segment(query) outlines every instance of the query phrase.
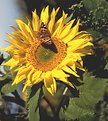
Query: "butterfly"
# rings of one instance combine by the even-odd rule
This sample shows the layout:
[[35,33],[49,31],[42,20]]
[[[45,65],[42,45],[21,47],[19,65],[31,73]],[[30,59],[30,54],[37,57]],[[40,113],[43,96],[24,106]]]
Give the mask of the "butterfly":
[[43,43],[41,44],[52,45],[53,43],[51,39],[51,35],[48,29],[47,28],[47,27],[44,23],[43,21],[40,26],[39,33],[39,40]]

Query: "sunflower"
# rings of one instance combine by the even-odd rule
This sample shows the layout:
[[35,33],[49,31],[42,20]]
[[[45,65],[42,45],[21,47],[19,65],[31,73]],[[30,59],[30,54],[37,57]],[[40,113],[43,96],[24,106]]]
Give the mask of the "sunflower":
[[[53,96],[56,92],[56,81],[61,81],[66,84],[74,88],[74,85],[70,82],[68,80],[68,76],[69,78],[71,74],[77,77],[80,77],[77,73],[77,68],[83,70],[84,70],[83,65],[82,57],[89,54],[93,54],[92,53],[91,45],[92,47],[94,45],[90,42],[92,41],[92,36],[88,33],[85,31],[80,31],[79,33],[79,27],[80,23],[78,19],[78,21],[72,20],[65,24],[65,21],[67,17],[67,14],[63,12],[61,17],[56,21],[56,16],[59,10],[59,8],[55,9],[52,10],[51,15],[49,15],[49,6],[47,6],[47,7],[43,9],[39,17],[36,12],[36,9],[33,13],[32,11],[32,19],[31,23],[27,18],[27,24],[25,23],[21,20],[16,20],[17,23],[19,27],[20,28],[12,27],[15,31],[11,34],[7,34],[10,41],[8,41],[11,45],[3,50],[7,52],[11,55],[12,58],[3,65],[10,66],[10,70],[11,69],[15,68],[15,72],[17,72],[16,76],[12,84],[17,84],[21,82],[22,81],[24,82],[24,86],[23,91],[29,86],[43,82],[44,86]],[[44,31],[43,36],[40,32],[41,29],[45,29],[47,31]],[[51,40],[51,44],[46,43]],[[44,24],[42,27],[42,23]]]

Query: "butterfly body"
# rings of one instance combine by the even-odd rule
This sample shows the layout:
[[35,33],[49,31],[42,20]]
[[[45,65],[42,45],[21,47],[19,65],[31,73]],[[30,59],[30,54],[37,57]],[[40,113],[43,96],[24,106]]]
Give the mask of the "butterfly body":
[[50,45],[54,42],[52,42],[50,33],[45,24],[42,22],[40,26],[39,35],[40,40],[42,43],[43,44]]

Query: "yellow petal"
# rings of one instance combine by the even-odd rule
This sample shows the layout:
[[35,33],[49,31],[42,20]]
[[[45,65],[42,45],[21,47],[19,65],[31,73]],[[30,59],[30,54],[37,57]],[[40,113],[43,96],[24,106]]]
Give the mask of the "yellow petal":
[[62,68],[63,66],[68,64],[72,59],[68,56],[69,57],[67,57],[59,64],[58,68]]
[[63,11],[63,16],[55,23],[54,30],[54,34],[53,32],[52,37],[57,36],[55,37],[59,37],[60,34],[62,30],[64,25],[64,21],[67,15],[67,13],[66,15]]
[[79,64],[81,63],[76,63],[76,67],[83,71],[85,71],[85,69]]
[[40,76],[42,73],[42,71],[37,71],[33,74],[32,79],[33,83],[36,79],[40,78]]
[[90,46],[93,45],[87,42],[89,42],[89,40],[87,39],[78,39],[74,40],[68,43],[69,48],[68,46],[67,51],[69,51],[73,52],[78,49],[82,48],[82,46],[88,43],[89,44]]
[[26,58],[22,58],[22,60],[20,57],[19,62],[19,64],[22,65],[26,63]]
[[34,72],[34,69],[32,69],[28,74],[27,79],[24,85],[22,92],[24,92],[28,86],[30,86],[35,83],[32,82],[32,76]]
[[76,72],[73,71],[73,70],[66,66],[65,65],[62,69],[67,72],[77,77],[79,77],[78,73],[77,75]]
[[15,67],[19,64],[19,60],[16,60],[12,58],[11,59],[3,64],[2,65],[10,66],[10,70],[11,69]]
[[72,27],[74,20],[72,20],[66,24],[63,29],[60,35],[60,39],[61,39],[66,36],[69,32],[71,27]]
[[18,71],[18,74],[19,76],[24,74],[28,74],[28,73],[31,69],[31,67],[30,66],[26,67],[28,66],[24,66],[20,67],[14,71]]
[[65,78],[60,78],[59,82],[60,81],[61,81],[66,84],[72,87],[73,88],[75,88],[74,85]]
[[22,66],[14,70],[14,72],[17,72],[17,70],[19,75],[25,74],[20,72],[24,72],[23,71],[26,67],[27,66]]
[[0,50],[2,50],[10,54],[12,54],[14,50],[14,47],[13,46],[9,46],[5,48],[1,48]]
[[36,12],[36,9],[33,13],[32,11],[32,26],[34,31],[38,31],[39,30],[40,22],[39,18]]
[[52,35],[53,30],[53,27],[55,23],[55,19],[56,15],[58,12],[59,8],[55,11],[54,7],[53,10],[52,9],[50,20],[48,24],[48,29]]
[[16,20],[16,22],[23,33],[25,33],[25,36],[27,32],[30,32],[30,30],[28,26],[21,20]]
[[69,75],[64,73],[62,70],[58,70],[54,69],[53,71],[52,69],[52,76],[56,78],[67,77],[69,77]]
[[34,73],[35,70],[32,68],[30,72],[28,73],[27,80],[30,80],[32,83],[32,77]]
[[14,83],[13,81],[12,85],[20,83],[20,82],[26,78],[26,76],[24,75],[18,76],[18,74],[15,78]]
[[51,76],[51,72],[50,74],[49,72],[45,74],[46,76],[46,78],[44,80],[44,84],[47,90],[53,95],[56,93],[56,80]]
[[25,92],[27,87],[30,86],[31,86],[31,81],[30,80],[26,80],[26,84],[25,82],[24,85],[22,92]]
[[83,68],[83,61],[81,57],[78,58],[78,62]]
[[44,78],[50,78],[52,73],[50,72],[52,71],[49,71],[45,73]]
[[46,8],[42,10],[40,19],[42,23],[43,21],[47,26],[47,24],[49,20],[49,6],[46,7]]
[[75,62],[71,65],[69,62],[68,65],[73,71],[74,69],[74,72],[78,72],[76,71],[76,67]]
[[19,29],[14,26],[9,26],[16,31],[19,31]]
[[73,28],[72,28],[67,36],[62,39],[62,40],[64,43],[68,43],[70,41],[75,37],[78,32],[79,28],[79,19],[77,23]]
[[20,20],[16,20],[16,22],[21,30],[23,34],[26,38],[26,41],[30,42],[34,41],[34,38],[35,40],[32,30],[31,32],[31,28],[29,28],[29,26],[24,23],[24,22]]
[[[19,62],[20,64],[20,61],[25,60],[25,53],[19,50],[15,50],[15,48],[11,53],[11,54],[15,60],[19,60]],[[12,52],[13,52],[13,53],[12,54]]]
[[27,46],[28,46],[29,42],[26,37],[25,37],[21,31],[16,31],[18,32],[12,32],[12,33],[14,36],[16,40],[17,41],[21,42]]
[[73,39],[73,40],[80,39],[88,39],[90,41],[94,40],[93,39],[93,37],[91,36],[92,35],[85,31],[81,31],[79,32],[78,32],[74,38]]
[[89,46],[86,46],[86,44],[84,48],[82,47],[76,50],[75,53],[79,54],[81,56],[89,55],[93,54],[93,50],[91,46],[93,45]]
[[83,48],[89,46],[95,46],[90,42],[88,42],[84,44],[79,48]]
[[71,60],[67,65],[73,70],[76,72],[76,68],[75,61],[73,60]]
[[9,34],[7,34],[8,37],[11,41],[8,43],[12,44],[14,48],[17,48],[23,51],[25,51],[25,47],[26,48],[28,47],[22,42],[19,40],[18,42],[17,38],[16,38]]

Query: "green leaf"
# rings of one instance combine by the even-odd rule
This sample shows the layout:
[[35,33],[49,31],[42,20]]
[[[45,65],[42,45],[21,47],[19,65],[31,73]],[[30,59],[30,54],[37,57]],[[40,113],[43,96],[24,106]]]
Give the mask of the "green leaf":
[[[94,112],[92,111],[90,111],[89,107],[86,107],[86,109],[84,104],[81,103],[80,105],[77,98],[76,100],[74,99],[72,100],[71,98],[68,108],[66,109],[67,110],[63,112],[65,113],[61,115],[65,115],[64,116],[66,120],[69,120],[74,119],[72,120],[79,119],[81,121],[81,120],[83,117],[83,121],[87,121],[85,120],[84,119],[84,118],[89,117],[91,117],[92,119]],[[81,99],[78,100],[81,101]],[[84,105],[84,109],[83,106],[83,104]]]
[[[96,9],[98,5],[100,0],[82,0],[85,7],[89,10],[95,10]],[[98,3],[98,4],[97,5],[97,3]]]
[[73,13],[65,19],[65,24],[71,20],[73,16]]
[[101,18],[99,17],[104,18],[104,17],[108,18],[108,2],[107,2],[104,0],[82,0],[84,5],[87,10],[92,11],[93,11],[96,19]]
[[0,94],[0,101],[2,97],[1,94],[0,92]]
[[[29,117],[29,121],[39,121],[39,108],[36,107],[38,107],[38,103],[40,90],[39,88],[38,90],[35,94],[35,95],[31,97],[28,103],[29,115],[28,113]],[[36,108],[37,108],[37,109],[36,110]]]
[[71,99],[70,100],[68,108],[66,110],[63,115],[65,115],[65,119],[68,120],[74,119],[72,120],[79,119],[81,121],[93,121],[94,115],[95,105],[99,102],[97,101],[102,100],[104,94],[105,88],[108,84],[107,83],[108,80],[106,79],[97,78],[93,76],[88,73],[85,73],[83,77],[83,80],[84,84],[80,86],[79,85],[79,90],[80,92],[79,97]]
[[66,117],[65,117],[64,113],[65,113],[63,108],[61,108],[59,113],[59,117],[61,121],[64,121]]
[[1,92],[5,94],[8,94],[14,91],[19,87],[20,83],[18,84],[13,85],[10,83],[5,84],[2,88],[1,91]]
[[[3,70],[1,71],[4,71],[2,75],[1,77],[0,75],[0,81],[6,80],[8,77],[11,77],[11,73],[10,68],[9,66],[3,66]],[[4,74],[4,72],[5,72],[5,73]]]
[[108,61],[107,64],[106,64],[104,69],[108,69]]
[[0,81],[1,81],[5,80],[8,76],[8,74],[4,74],[6,75],[0,76]]
[[3,66],[4,71],[8,73],[10,72],[10,67],[8,66]]

